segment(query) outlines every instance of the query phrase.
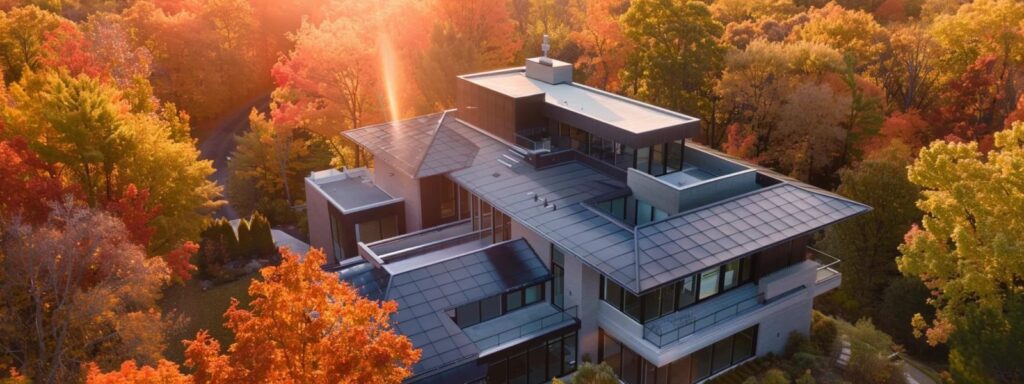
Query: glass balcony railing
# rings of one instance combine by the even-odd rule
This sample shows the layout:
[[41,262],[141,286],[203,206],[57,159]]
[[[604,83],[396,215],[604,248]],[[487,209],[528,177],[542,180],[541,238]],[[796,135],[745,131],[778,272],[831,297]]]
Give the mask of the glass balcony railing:
[[531,309],[525,308],[486,322],[475,325],[471,328],[486,329],[487,336],[478,338],[473,337],[474,331],[467,332],[473,340],[475,345],[482,351],[500,346],[517,340],[551,331],[575,323],[577,319],[577,307],[573,306],[563,310],[558,309],[550,304],[545,303],[536,306],[538,310],[550,309],[548,313],[526,319],[522,321],[510,321],[514,314],[524,315]]
[[816,278],[816,283],[820,284],[840,276],[839,267],[841,260],[820,250],[811,247],[807,247],[807,253],[808,259],[818,263]]
[[643,331],[644,339],[659,347],[663,347],[712,326],[757,309],[763,307],[764,302],[762,294],[755,294],[738,300],[730,300],[726,303],[719,304],[710,302],[703,305],[708,307],[703,308],[697,307],[690,313],[681,312],[645,325]]

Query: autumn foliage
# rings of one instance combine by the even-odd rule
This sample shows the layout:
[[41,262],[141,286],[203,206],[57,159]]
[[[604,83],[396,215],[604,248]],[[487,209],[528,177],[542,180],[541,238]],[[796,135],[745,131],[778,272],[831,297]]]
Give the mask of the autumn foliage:
[[230,354],[222,354],[219,344],[203,332],[193,341],[187,342],[186,364],[194,368],[197,381],[214,383],[291,381],[313,383],[398,383],[411,374],[411,366],[418,360],[420,352],[414,349],[408,339],[395,333],[389,322],[390,315],[397,309],[395,302],[380,303],[362,298],[355,289],[320,269],[326,258],[319,250],[310,251],[301,262],[301,256],[282,248],[283,262],[278,266],[261,270],[262,280],[253,280],[248,294],[255,299],[243,310],[235,299],[225,314],[226,326],[235,333],[235,342],[229,347]]

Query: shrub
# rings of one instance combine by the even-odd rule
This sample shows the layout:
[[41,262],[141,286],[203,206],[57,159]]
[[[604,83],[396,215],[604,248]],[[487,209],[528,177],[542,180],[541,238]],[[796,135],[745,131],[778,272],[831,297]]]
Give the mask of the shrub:
[[252,253],[261,258],[268,258],[277,255],[277,249],[273,241],[270,222],[267,218],[258,212],[254,212],[249,221],[250,227]]
[[795,354],[800,352],[817,354],[817,352],[810,342],[807,336],[801,333],[793,331],[789,335],[784,350],[784,358],[790,358]]
[[790,384],[790,380],[784,371],[774,368],[767,371],[764,375],[761,381],[762,384]]
[[232,260],[238,249],[238,242],[234,230],[229,221],[223,218],[219,218],[211,222],[201,233],[200,249],[196,257],[196,264],[200,272],[207,275],[211,266],[216,265],[222,265],[227,262]]
[[810,370],[805,370],[803,374],[803,375],[796,379],[795,384],[816,384],[816,380],[815,379],[812,375]]
[[238,225],[237,231],[239,244],[237,249],[238,253],[234,257],[235,260],[240,260],[252,258],[256,255],[256,250],[254,246],[254,234],[252,230],[252,224],[251,219],[241,219]]
[[832,351],[836,338],[838,334],[838,330],[834,320],[821,314],[820,312],[814,311],[813,314],[811,328],[811,342],[822,355],[829,355]]
[[596,365],[591,363],[584,362],[578,366],[577,370],[573,377],[572,384],[619,384],[619,381],[616,377],[612,368],[604,362]]
[[846,371],[846,375],[854,382],[868,384],[902,384],[906,381],[901,373],[900,368],[891,362],[885,357],[863,346],[855,344],[852,348],[849,367]]

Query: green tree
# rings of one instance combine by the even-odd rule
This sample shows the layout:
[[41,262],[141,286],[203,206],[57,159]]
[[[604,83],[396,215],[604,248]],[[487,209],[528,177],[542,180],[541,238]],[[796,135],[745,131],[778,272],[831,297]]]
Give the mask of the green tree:
[[[250,117],[251,130],[237,138],[237,145],[228,163],[229,174],[227,192],[233,207],[243,215],[250,215],[257,211],[264,213],[276,224],[296,222],[291,206],[299,203],[304,195],[304,178],[311,172],[331,167],[331,151],[328,142],[303,130],[290,132],[277,129],[260,114],[254,112]],[[288,200],[286,189],[291,193],[292,201]]]
[[900,276],[894,259],[900,255],[897,247],[903,242],[903,235],[922,214],[914,205],[921,189],[906,178],[906,168],[910,162],[910,152],[905,146],[895,145],[873,154],[855,166],[839,172],[841,181],[837,193],[873,207],[871,212],[827,228],[824,238],[818,244],[825,251],[841,259],[840,269],[843,274],[843,284],[832,296],[845,318],[857,318],[867,316],[878,318],[886,316],[878,311],[884,289]]
[[713,19],[707,5],[698,1],[668,0],[637,0],[632,3],[629,10],[622,16],[623,30],[635,47],[628,57],[622,73],[623,91],[637,98],[670,109],[700,116],[707,114],[712,109],[714,81],[719,77],[724,66],[726,46],[719,42],[725,28]]
[[160,214],[149,223],[157,230],[148,248],[151,253],[161,254],[181,244],[184,240],[196,238],[205,219],[222,203],[216,201],[221,188],[207,178],[213,173],[212,162],[200,159],[193,139],[188,136],[188,119],[172,108],[154,112],[132,112],[125,109],[123,96],[114,86],[83,75],[73,77],[63,72],[29,73],[11,88],[11,103],[2,110],[6,127],[4,135],[23,136],[45,161],[54,164],[80,186],[90,206],[101,207],[120,197],[127,186],[133,184],[139,189],[149,191],[152,207],[159,207]]
[[899,249],[902,255],[898,260],[900,272],[920,278],[935,296],[928,301],[937,309],[934,320],[928,321],[920,314],[915,315],[913,323],[918,330],[925,330],[930,344],[949,342],[953,376],[983,382],[1018,382],[1024,379],[1020,364],[1009,359],[987,359],[980,353],[988,347],[987,341],[1003,339],[992,351],[1020,346],[1024,320],[1020,300],[1022,289],[1020,276],[1024,275],[1024,233],[1024,192],[1024,123],[1017,122],[1010,128],[995,134],[995,148],[987,154],[979,153],[977,142],[961,143],[936,142],[922,151],[908,171],[909,180],[924,189],[917,205],[924,213],[920,227],[911,228]]
[[60,25],[62,17],[33,5],[15,8],[7,12],[0,12],[0,64],[7,82],[19,81],[25,69],[35,70],[40,68],[41,48],[44,42],[44,35],[48,32],[56,30]]

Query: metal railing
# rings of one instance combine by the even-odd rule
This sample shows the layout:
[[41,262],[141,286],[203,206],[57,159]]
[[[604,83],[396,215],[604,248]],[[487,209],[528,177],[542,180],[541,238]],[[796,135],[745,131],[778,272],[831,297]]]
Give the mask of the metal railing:
[[507,329],[502,330],[496,334],[480,340],[475,343],[481,351],[493,348],[516,340],[528,335],[542,331],[562,323],[575,322],[577,314],[577,307],[573,306],[568,308],[525,323],[519,324]]
[[839,277],[841,274],[838,269],[839,264],[842,263],[840,259],[815,248],[811,247],[807,247],[807,251],[808,259],[813,261],[818,264],[816,275],[816,283],[820,284],[826,281]]
[[529,150],[534,150],[551,149],[551,144],[550,140],[543,140],[539,141],[531,139],[528,137],[521,134],[516,134],[516,144],[525,148]]
[[716,324],[761,307],[764,301],[762,295],[758,294],[735,303],[719,310],[696,317],[690,316],[685,316],[674,322],[656,322],[652,324],[645,324],[643,332],[643,338],[659,347],[672,343]]

